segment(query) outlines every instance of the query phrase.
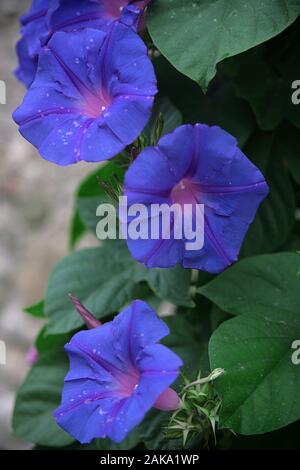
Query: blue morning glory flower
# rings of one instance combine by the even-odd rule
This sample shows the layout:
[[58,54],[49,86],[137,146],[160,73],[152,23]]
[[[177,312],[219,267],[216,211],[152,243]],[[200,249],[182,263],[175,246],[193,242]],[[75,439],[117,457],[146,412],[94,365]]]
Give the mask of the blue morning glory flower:
[[17,45],[17,52],[19,59],[19,66],[16,72],[16,76],[29,88],[34,79],[36,73],[38,62],[38,56],[42,47],[46,44],[55,32],[60,31],[73,31],[82,29],[87,27],[91,28],[100,29],[104,31],[110,27],[112,23],[120,21],[129,26],[135,31],[139,30],[143,21],[143,11],[150,0],[139,1],[131,0],[33,0],[32,5],[28,13],[21,18],[21,38]]
[[[174,218],[171,223],[169,240],[161,235],[158,239],[134,239],[129,237],[127,243],[133,257],[150,268],[158,267],[167,268],[180,263],[186,268],[192,268],[217,273],[222,271],[236,261],[243,241],[249,226],[255,217],[258,208],[268,193],[268,187],[262,174],[247,158],[238,147],[235,138],[217,126],[210,127],[202,124],[181,126],[171,134],[163,137],[156,146],[144,149],[126,172],[124,192],[128,199],[128,206],[135,204],[143,204],[149,209],[145,217],[151,217],[150,207],[155,204],[170,206],[177,203],[181,207],[189,203],[193,209],[198,204],[204,205],[203,229],[204,235],[204,246],[198,250],[187,250],[185,238],[177,239],[174,234]],[[192,211],[191,219],[195,216]],[[191,220],[191,225],[195,222]]]
[[19,60],[19,66],[15,73],[18,79],[24,83],[28,87],[31,85],[36,73],[38,61],[38,56],[42,46],[44,45],[49,38],[49,23],[52,12],[58,7],[59,0],[33,0],[32,4],[28,12],[20,18],[21,26],[21,38],[17,44],[17,53]]
[[59,0],[59,6],[52,15],[50,25],[52,31],[72,31],[88,27],[97,29],[106,30],[115,21],[123,22],[132,27],[135,31],[139,29],[139,21],[145,8],[150,0],[71,0]]
[[[65,347],[70,361],[70,370],[66,377],[62,394],[62,402],[59,408],[55,411],[54,416],[59,425],[81,443],[89,443],[92,439],[108,437],[117,443],[121,442],[133,428],[141,422],[148,411],[154,406],[160,409],[176,409],[179,403],[177,394],[168,388],[177,378],[182,362],[179,357],[167,348],[157,342],[170,333],[168,327],[144,301],[134,301],[131,305],[118,315],[113,321],[89,330],[77,333]],[[82,310],[76,300],[76,308]]]
[[84,160],[90,162],[96,162],[112,158],[135,140],[143,129],[150,117],[155,95],[157,91],[155,73],[151,62],[147,55],[147,49],[140,37],[128,27],[119,23],[114,23],[107,32],[90,29],[86,29],[73,33],[59,32],[55,34],[40,54],[39,66],[35,80],[25,96],[23,103],[14,113],[14,119],[19,124],[21,134],[38,149],[43,158],[60,165],[67,165]]

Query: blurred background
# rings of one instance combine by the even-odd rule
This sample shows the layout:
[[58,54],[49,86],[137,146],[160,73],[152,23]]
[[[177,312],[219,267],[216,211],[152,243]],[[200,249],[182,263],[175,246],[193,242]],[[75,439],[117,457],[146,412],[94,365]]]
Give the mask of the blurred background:
[[0,0],[0,80],[5,81],[7,92],[6,105],[0,104],[0,332],[0,340],[6,343],[6,365],[0,365],[0,449],[25,449],[31,447],[26,443],[20,442],[13,438],[10,427],[11,415],[16,391],[28,370],[26,359],[27,352],[41,326],[41,322],[22,312],[22,308],[30,305],[42,299],[47,277],[54,264],[68,252],[68,225],[71,217],[74,192],[79,182],[92,168],[87,165],[81,164],[63,169],[41,159],[34,148],[19,135],[18,130],[11,117],[13,111],[21,101],[25,91],[22,85],[17,82],[12,73],[16,66],[15,45],[19,35],[19,15],[25,12],[30,4],[30,0]]

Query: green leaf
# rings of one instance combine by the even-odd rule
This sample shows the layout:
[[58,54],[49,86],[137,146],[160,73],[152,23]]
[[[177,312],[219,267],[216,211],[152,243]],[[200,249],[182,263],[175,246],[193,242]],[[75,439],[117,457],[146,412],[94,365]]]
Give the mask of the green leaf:
[[[288,167],[290,174],[295,182],[300,186],[300,153],[299,149],[300,135],[300,130],[290,125],[286,124],[281,126],[278,132],[280,132],[286,137],[279,143],[280,147],[279,151],[280,151],[283,158]],[[300,114],[300,107],[299,112]]]
[[86,232],[86,228],[80,217],[80,216],[78,211],[76,207],[73,214],[70,225],[69,234],[69,245],[70,249],[73,249],[76,245],[76,244],[82,237],[85,233]]
[[132,432],[130,432],[126,439],[119,444],[114,443],[114,442],[109,439],[98,439],[95,441],[97,450],[106,451],[112,450],[115,451],[127,451],[132,449],[138,445],[141,441],[139,430],[139,428],[135,428]]
[[102,196],[88,197],[79,197],[77,200],[77,209],[80,219],[83,223],[85,230],[89,230],[93,234],[96,236],[96,231],[97,225],[100,220],[100,217],[97,217],[96,214],[97,209],[100,204],[108,204],[106,203],[112,204],[112,200],[110,199],[108,195],[103,194]]
[[292,234],[292,235],[285,245],[282,247],[282,251],[290,251],[295,252],[299,251],[300,247],[300,236],[296,234]]
[[190,271],[184,269],[179,266],[169,269],[152,269],[146,270],[140,266],[141,271],[144,270],[146,276],[146,280],[153,292],[162,300],[168,300],[176,305],[180,305],[193,307],[194,305],[191,299],[189,291],[191,275]]
[[261,129],[268,130],[274,130],[285,118],[300,128],[300,106],[293,103],[292,98],[293,91],[292,84],[300,75],[300,60],[298,48],[300,37],[299,20],[290,29],[278,38],[270,42],[232,59],[224,63],[224,70],[232,74],[236,84],[238,95],[249,102]]
[[269,195],[260,207],[253,223],[250,227],[245,239],[240,255],[241,257],[273,252],[279,249],[289,239],[295,224],[295,197],[293,189],[286,167],[283,162],[286,153],[284,150],[287,136],[279,131],[275,134],[257,133],[253,136],[244,150],[245,153],[256,166],[260,168],[269,185],[270,191]]
[[[68,446],[61,447],[60,446],[59,451],[97,451],[98,449],[96,444],[97,444],[96,440],[88,444],[83,445],[76,441],[72,444]],[[57,451],[57,448],[50,447],[37,445],[31,450],[36,451]]]
[[29,307],[24,308],[23,311],[33,316],[33,317],[42,318],[46,318],[46,316],[44,310],[44,300],[41,301]]
[[168,422],[170,415],[154,409],[152,409],[148,413],[138,429],[140,434],[141,440],[145,445],[147,449],[152,450],[160,450],[165,439],[164,435],[163,428]]
[[207,89],[209,83],[215,75],[217,63],[226,58],[243,52],[275,36],[285,29],[296,19],[300,12],[300,0],[267,0],[263,1],[251,0],[195,0],[191,1],[173,0],[158,0],[149,8],[148,27],[154,43],[164,56],[180,71],[200,84],[203,90]]
[[65,334],[59,335],[48,335],[47,332],[47,325],[41,329],[41,330],[37,336],[35,341],[35,345],[39,353],[40,354],[53,349],[55,348],[62,347],[70,340],[70,335]]
[[136,287],[145,280],[158,297],[180,305],[193,306],[189,291],[191,271],[177,267],[169,270],[165,269],[149,270],[134,260],[130,254],[124,242],[117,241],[105,241],[100,248],[85,249],[74,253],[60,261],[50,277],[45,298],[45,311],[50,320],[48,328],[48,334],[59,334],[68,332],[80,327],[83,323],[81,318],[75,311],[68,297],[69,292],[77,295],[81,301],[98,319],[119,311],[135,297]]
[[202,324],[199,320],[199,312],[195,312],[183,315],[184,314],[165,317],[163,319],[167,324],[170,330],[170,335],[163,340],[163,343],[182,358],[184,365],[182,373],[191,380],[195,379],[200,369],[204,372],[204,361],[207,348],[207,338],[205,333],[202,328]]
[[236,315],[248,313],[248,314],[261,313],[265,315],[270,314],[277,310],[299,315],[300,309],[300,280],[297,274],[300,263],[300,257],[295,253],[289,253],[287,252],[269,255],[264,255],[246,259],[239,262],[218,276],[211,282],[206,285],[199,288],[199,292],[213,302],[220,308],[225,311]]
[[209,94],[203,96],[198,108],[194,106],[194,120],[197,122],[203,122],[209,125],[218,125],[228,132],[235,136],[240,146],[243,146],[247,141],[256,128],[256,123],[250,108],[247,103],[236,95],[233,85],[225,82],[216,85],[216,89]]
[[191,124],[199,122],[203,122],[210,125],[218,125],[236,137],[242,147],[254,131],[256,127],[256,123],[250,107],[246,101],[236,96],[236,92],[232,83],[228,83],[228,80],[222,81],[221,77],[216,82],[207,95],[203,93],[198,85],[187,77],[181,74],[162,56],[154,60],[155,69],[158,80],[158,86],[162,94],[169,96],[176,106],[182,113],[184,123]]
[[163,124],[162,136],[169,133],[173,131],[182,124],[182,116],[178,109],[174,106],[168,97],[163,97],[156,100],[151,118],[148,124],[143,132],[143,136],[148,140],[149,144],[154,141],[156,125],[160,115],[160,113],[163,117]]
[[70,233],[70,245],[72,249],[87,229],[95,233],[97,222],[96,211],[98,204],[109,201],[104,189],[100,186],[99,181],[110,182],[112,177],[115,175],[122,181],[124,173],[114,162],[109,162],[102,165],[82,182],[77,191],[75,206],[75,211],[72,218]]
[[[248,435],[265,433],[276,430],[293,422],[300,418],[300,401],[298,400],[300,383],[299,365],[294,365],[292,361],[293,350],[292,345],[295,340],[300,338],[300,301],[296,311],[281,310],[279,306],[274,309],[265,307],[266,313],[256,313],[257,309],[252,307],[252,311],[223,323],[213,335],[210,344],[209,352],[212,369],[219,367],[225,368],[226,373],[216,381],[216,387],[222,399],[222,405],[220,419],[221,425],[229,428],[238,433]],[[271,292],[266,291],[265,297],[269,299]],[[272,273],[271,269],[268,274]]]
[[62,348],[46,352],[41,355],[38,361],[32,368],[20,389],[17,396],[13,418],[13,429],[16,436],[21,439],[37,444],[52,447],[62,447],[68,445],[75,440],[64,432],[56,423],[52,415],[54,411],[60,403],[63,381],[68,369],[68,364],[67,357]]
[[230,444],[230,450],[251,450],[263,449],[266,450],[276,450],[274,451],[283,450],[299,450],[299,443],[300,421],[298,421],[285,428],[274,432],[260,435],[250,436],[235,436],[228,440],[228,444]]

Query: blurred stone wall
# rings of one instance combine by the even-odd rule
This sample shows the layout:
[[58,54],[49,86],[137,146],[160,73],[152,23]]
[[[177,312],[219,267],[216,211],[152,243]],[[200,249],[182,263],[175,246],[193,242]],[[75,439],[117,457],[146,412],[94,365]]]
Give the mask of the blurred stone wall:
[[28,8],[29,2],[25,0],[0,0],[0,79],[5,81],[7,89],[7,105],[0,105],[0,332],[0,340],[6,342],[7,356],[7,365],[0,365],[0,449],[16,449],[29,448],[28,444],[19,442],[12,437],[10,426],[11,415],[15,393],[28,369],[25,358],[28,349],[42,323],[22,313],[22,307],[42,299],[47,277],[55,262],[68,252],[68,226],[71,214],[74,190],[81,179],[92,170],[91,166],[81,164],[65,168],[60,168],[41,159],[33,147],[19,135],[18,130],[11,117],[12,112],[22,99],[25,88],[14,79],[12,72],[16,66],[15,45],[19,33],[18,16]]

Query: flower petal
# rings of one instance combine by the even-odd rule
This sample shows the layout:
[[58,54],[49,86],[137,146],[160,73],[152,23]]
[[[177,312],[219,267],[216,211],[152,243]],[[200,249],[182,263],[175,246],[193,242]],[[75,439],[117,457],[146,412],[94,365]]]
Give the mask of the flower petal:
[[169,200],[170,192],[176,182],[176,178],[169,165],[168,161],[162,153],[156,148],[149,147],[144,150],[132,164],[129,168],[125,176],[124,187],[124,192],[128,199],[128,204],[133,204],[137,202],[141,203],[154,202],[168,202]]
[[[74,384],[70,385],[66,384],[64,388],[63,399],[63,404],[55,411],[53,415],[60,427],[70,434],[82,444],[88,443],[97,438],[105,438],[107,435],[107,430],[110,426],[109,417],[112,410],[121,400],[117,397],[105,397],[104,393],[96,395],[94,391],[94,385],[87,382],[83,384]],[[77,401],[74,397],[75,388],[79,389]],[[81,394],[83,389],[86,395]]]
[[35,77],[38,63],[38,56],[42,46],[46,43],[50,36],[48,24],[49,24],[49,19],[58,6],[60,0],[33,0],[32,4],[29,10],[25,15],[21,17],[21,38],[17,45],[17,53],[19,60],[19,66],[15,73],[18,78],[28,87],[31,85]]
[[148,304],[142,301],[136,300],[115,318],[112,324],[113,340],[114,349],[118,357],[123,361],[131,364],[136,367],[136,361],[141,351],[146,347],[160,340],[169,334],[169,330],[166,324],[162,321]]
[[153,406],[158,398],[176,379],[179,373],[179,369],[182,365],[182,361],[173,353],[162,345],[157,344],[146,347],[139,362],[142,374],[138,385],[129,399],[123,402],[117,413],[117,418],[112,422],[112,427],[108,433],[108,436],[117,443],[122,441],[130,431],[142,421],[146,414]]

